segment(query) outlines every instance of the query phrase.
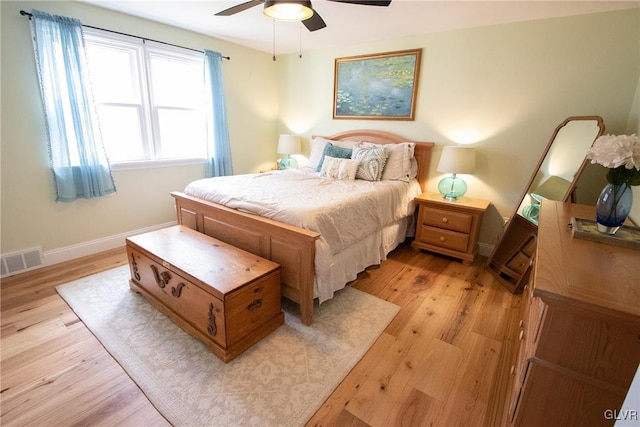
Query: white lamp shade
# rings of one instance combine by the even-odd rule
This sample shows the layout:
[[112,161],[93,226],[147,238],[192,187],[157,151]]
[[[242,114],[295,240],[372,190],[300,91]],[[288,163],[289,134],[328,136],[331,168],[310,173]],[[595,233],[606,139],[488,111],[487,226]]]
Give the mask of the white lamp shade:
[[437,167],[437,171],[443,173],[466,174],[473,174],[475,171],[475,149],[470,147],[456,146],[444,146],[442,154],[439,163]]
[[282,154],[297,154],[301,152],[301,148],[300,137],[295,135],[280,135],[278,140],[277,153]]

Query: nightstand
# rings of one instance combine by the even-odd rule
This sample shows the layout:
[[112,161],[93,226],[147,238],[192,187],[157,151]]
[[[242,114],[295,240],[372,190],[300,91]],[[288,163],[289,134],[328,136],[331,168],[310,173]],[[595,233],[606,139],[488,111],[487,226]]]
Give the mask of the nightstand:
[[458,258],[466,265],[473,264],[477,251],[477,242],[482,216],[491,202],[485,200],[462,197],[454,201],[445,200],[440,193],[424,193],[414,199],[419,208],[416,235],[411,247],[416,250],[422,249]]

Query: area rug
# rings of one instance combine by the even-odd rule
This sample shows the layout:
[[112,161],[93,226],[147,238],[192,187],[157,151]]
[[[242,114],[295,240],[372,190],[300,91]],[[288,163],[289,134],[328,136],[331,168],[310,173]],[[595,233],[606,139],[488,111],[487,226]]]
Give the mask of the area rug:
[[157,409],[174,426],[301,426],[310,418],[375,341],[399,310],[397,306],[349,287],[338,292],[333,299],[315,307],[314,322],[310,327],[300,323],[297,305],[283,303],[285,324],[235,359],[226,364],[217,359],[200,341],[190,336],[148,303],[141,295],[129,290],[129,267],[123,266],[59,286],[56,290],[142,390]]

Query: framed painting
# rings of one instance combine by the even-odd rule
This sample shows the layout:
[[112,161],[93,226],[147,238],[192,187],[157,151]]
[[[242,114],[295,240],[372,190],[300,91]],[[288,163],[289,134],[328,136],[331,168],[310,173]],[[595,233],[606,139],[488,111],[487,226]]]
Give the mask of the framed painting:
[[421,49],[401,51],[341,58],[335,58],[334,81],[334,100],[333,119],[340,119],[414,120],[416,97],[421,59]]

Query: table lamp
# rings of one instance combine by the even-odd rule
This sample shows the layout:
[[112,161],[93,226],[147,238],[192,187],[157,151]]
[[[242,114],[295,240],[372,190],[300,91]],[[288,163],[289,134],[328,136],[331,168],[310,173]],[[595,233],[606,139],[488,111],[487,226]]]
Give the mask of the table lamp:
[[296,168],[298,167],[298,163],[295,159],[290,157],[291,154],[299,154],[301,150],[300,136],[284,134],[279,136],[278,144],[277,149],[277,153],[282,154],[286,154],[288,157],[283,158],[278,161],[278,169],[283,170],[283,169]]
[[453,201],[465,194],[467,189],[466,182],[457,176],[457,174],[471,174],[475,172],[475,151],[472,147],[454,146],[444,146],[442,154],[437,169],[438,172],[449,173],[453,174],[444,178],[438,183],[438,190],[446,200]]

